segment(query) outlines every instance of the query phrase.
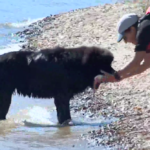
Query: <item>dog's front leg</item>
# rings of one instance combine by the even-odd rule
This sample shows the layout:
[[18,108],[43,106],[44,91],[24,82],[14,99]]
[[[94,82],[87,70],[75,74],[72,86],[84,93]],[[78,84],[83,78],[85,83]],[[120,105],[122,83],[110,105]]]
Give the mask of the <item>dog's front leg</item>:
[[70,100],[69,98],[61,97],[56,97],[55,100],[54,100],[57,112],[57,118],[59,123],[62,124],[66,122],[69,122],[71,120],[70,109],[69,99]]

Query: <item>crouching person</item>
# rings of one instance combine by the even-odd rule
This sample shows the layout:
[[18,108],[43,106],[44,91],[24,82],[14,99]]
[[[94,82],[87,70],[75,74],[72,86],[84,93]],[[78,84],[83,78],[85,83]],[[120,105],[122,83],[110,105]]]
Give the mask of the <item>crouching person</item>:
[[[121,70],[118,71],[118,73],[121,78],[119,81],[121,81],[126,78],[139,74],[150,68],[150,6],[147,10],[145,15],[141,18],[139,18],[136,14],[132,13],[124,15],[119,21],[118,24],[117,29],[118,27],[118,38],[117,42],[119,42],[123,39],[125,43],[131,43],[135,45],[134,52],[135,50],[135,55],[133,59],[126,67]],[[101,77],[99,76],[95,77],[94,85],[98,85],[103,82],[118,82],[115,77],[106,73],[105,72],[105,76]],[[144,63],[142,65],[141,63],[144,59]]]

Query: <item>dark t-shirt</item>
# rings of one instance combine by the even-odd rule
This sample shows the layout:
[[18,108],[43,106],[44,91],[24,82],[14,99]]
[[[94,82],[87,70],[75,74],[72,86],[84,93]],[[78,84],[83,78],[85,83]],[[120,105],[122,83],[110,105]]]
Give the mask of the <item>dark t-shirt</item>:
[[145,51],[146,53],[150,53],[150,14],[147,14],[146,17],[143,17],[141,22],[139,22],[139,24],[137,34],[136,36],[137,44],[135,47],[135,52],[141,51]]

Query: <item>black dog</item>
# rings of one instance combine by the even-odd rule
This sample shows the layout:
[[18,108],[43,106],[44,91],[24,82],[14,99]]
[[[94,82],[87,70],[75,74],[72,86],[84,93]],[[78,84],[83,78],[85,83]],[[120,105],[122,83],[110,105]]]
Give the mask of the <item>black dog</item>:
[[17,90],[17,93],[25,96],[41,98],[54,98],[55,105],[56,105],[58,121],[61,123],[71,118],[70,114],[69,101],[75,94],[82,92],[88,87],[93,88],[93,83],[95,75],[102,74],[99,70],[102,70],[113,75],[118,79],[120,79],[116,72],[111,66],[111,64],[114,58],[111,52],[102,48],[94,47],[86,47],[82,47],[65,49],[65,48],[57,47],[53,49],[44,49],[37,52],[25,51],[11,52],[4,54],[0,56],[0,120],[5,120],[11,103],[11,97],[14,91]]

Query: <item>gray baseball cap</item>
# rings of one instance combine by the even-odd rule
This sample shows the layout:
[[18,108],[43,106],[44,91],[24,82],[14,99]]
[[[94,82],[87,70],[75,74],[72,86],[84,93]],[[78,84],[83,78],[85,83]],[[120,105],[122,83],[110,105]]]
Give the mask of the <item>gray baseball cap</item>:
[[117,27],[118,33],[118,37],[117,42],[119,42],[123,39],[125,31],[126,30],[133,25],[138,21],[138,16],[134,13],[130,13],[125,15],[119,20]]

